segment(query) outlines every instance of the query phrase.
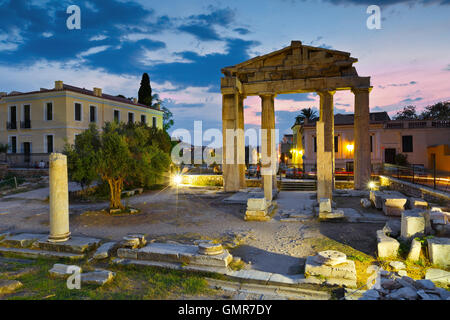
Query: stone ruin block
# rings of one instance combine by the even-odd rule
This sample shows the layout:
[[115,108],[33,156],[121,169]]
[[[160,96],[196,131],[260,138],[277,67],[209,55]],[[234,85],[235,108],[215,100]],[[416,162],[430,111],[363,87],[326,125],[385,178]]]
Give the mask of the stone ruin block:
[[406,239],[410,239],[416,237],[425,235],[425,219],[421,212],[413,210],[409,210],[403,212],[401,220],[401,238]]
[[269,215],[276,205],[276,201],[268,201],[264,198],[249,198],[247,201],[247,209],[245,215],[244,220],[249,221],[267,221],[271,219],[270,215]]
[[321,198],[319,202],[319,211],[320,213],[325,212],[331,213],[332,212],[332,208],[331,199],[327,198]]
[[400,244],[397,240],[386,235],[384,231],[382,230],[378,230],[377,233],[377,240],[378,244],[377,245],[378,257],[383,258],[395,257],[397,256],[400,245]]
[[427,240],[429,257],[433,264],[445,267],[445,268],[450,267],[450,238],[433,238]]
[[247,210],[256,211],[263,211],[267,209],[267,202],[265,198],[249,198],[247,201]]
[[420,242],[415,239],[413,239],[411,243],[411,247],[409,252],[408,255],[407,260],[414,262],[418,261],[419,260],[422,246]]
[[374,206],[378,209],[382,209],[383,203],[383,192],[379,191],[370,191],[370,199]]
[[365,198],[361,198],[360,202],[362,207],[365,208],[370,208],[371,206],[371,201],[369,199]]
[[383,213],[387,216],[395,216],[399,217],[403,214],[401,213],[405,210],[403,208],[393,207],[387,206],[384,202],[382,206]]
[[411,209],[427,209],[428,207],[428,202],[424,200],[425,199],[411,197],[408,202],[410,210]]

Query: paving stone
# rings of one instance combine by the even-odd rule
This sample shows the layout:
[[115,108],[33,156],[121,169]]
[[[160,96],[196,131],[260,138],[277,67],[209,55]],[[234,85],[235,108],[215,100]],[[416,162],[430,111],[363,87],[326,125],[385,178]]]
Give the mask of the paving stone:
[[0,280],[0,295],[3,294],[8,294],[13,292],[20,288],[23,284],[19,281],[15,280]]
[[238,271],[231,271],[227,272],[227,276],[234,278],[238,280],[245,280],[257,283],[266,284],[269,280],[272,275],[272,273],[255,270],[240,270]]
[[435,237],[427,240],[429,257],[433,264],[445,267],[450,267],[450,238],[439,238]]
[[341,219],[345,218],[345,215],[343,210],[334,210],[331,212],[319,212],[319,219],[324,220],[328,220]]
[[136,249],[124,248],[119,248],[117,251],[117,255],[119,258],[130,259],[137,259],[137,251]]
[[115,274],[116,273],[107,270],[97,269],[95,271],[81,274],[81,284],[97,285],[101,286],[109,282],[114,278]]
[[12,248],[0,247],[0,253],[13,254],[28,258],[32,258],[35,259],[41,257],[46,258],[61,259],[78,260],[86,258],[84,254],[71,253],[65,252],[59,252],[40,250],[35,250],[23,248]]
[[391,219],[387,221],[383,229],[384,233],[389,236],[392,237],[397,237],[400,235],[401,231],[401,221]]
[[98,260],[100,259],[104,259],[109,257],[117,246],[117,242],[108,242],[103,244],[96,250],[96,251],[93,256],[93,258]]
[[359,300],[377,300],[380,296],[380,295],[378,291],[374,289],[370,289],[365,292]]
[[19,248],[25,248],[29,247],[36,241],[40,239],[47,239],[47,235],[43,234],[21,233],[22,234],[11,235],[6,237],[5,239],[0,242],[0,244],[5,245],[5,244],[11,246]]
[[397,272],[399,276],[404,277],[402,276],[407,276],[408,274],[406,270],[400,270]]
[[393,271],[403,270],[407,267],[406,266],[403,262],[397,261],[392,261],[388,264],[395,270]]
[[122,241],[120,245],[126,248],[136,249],[137,248],[140,246],[140,241],[139,237],[135,236],[131,236],[127,235],[128,236],[124,236]]
[[79,273],[83,272],[82,271],[81,267],[74,265],[58,264],[54,264],[52,268],[49,271],[50,276],[57,277],[66,277],[74,273],[74,270],[79,270]]
[[347,256],[343,253],[338,251],[332,250],[325,250],[327,251],[323,251],[316,254],[315,259],[318,263],[325,264],[325,265],[334,266],[339,264],[344,263],[347,261]]
[[315,256],[310,256],[306,258],[305,269],[305,276],[321,276],[327,278],[337,278],[337,279],[341,278],[351,280],[356,280],[356,272],[355,265],[354,261],[348,261],[348,260],[344,263],[338,265],[332,266],[327,265],[323,264],[317,262]]
[[370,208],[371,206],[372,205],[370,200],[366,198],[361,198],[360,202],[362,207],[365,208]]
[[426,271],[425,279],[429,280],[435,283],[439,283],[443,284],[450,285],[450,272],[440,269],[435,268],[431,268]]
[[50,251],[60,252],[77,253],[85,253],[93,250],[99,246],[102,240],[99,239],[86,237],[76,236],[72,236],[69,240],[62,242],[51,242],[47,241],[47,238],[41,239],[33,243],[32,248],[35,249],[40,249]]
[[389,237],[385,234],[383,230],[378,230],[377,233],[377,240],[378,244],[377,245],[378,257],[383,258],[395,257],[397,256],[400,245],[400,244],[396,239]]

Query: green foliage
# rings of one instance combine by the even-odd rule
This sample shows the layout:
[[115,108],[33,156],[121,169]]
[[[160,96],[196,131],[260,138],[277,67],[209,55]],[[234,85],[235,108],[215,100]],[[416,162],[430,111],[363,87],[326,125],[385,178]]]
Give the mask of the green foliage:
[[447,102],[439,102],[433,105],[427,106],[421,115],[421,118],[425,120],[450,120],[450,101],[445,101]]
[[174,124],[173,115],[172,113],[166,106],[162,106],[161,110],[164,112],[163,117],[163,127],[165,131],[169,130],[173,125]]
[[407,155],[403,154],[396,154],[395,159],[395,164],[398,165],[403,166],[407,166],[409,163],[407,159]]
[[153,97],[152,94],[152,89],[150,83],[150,78],[148,74],[144,73],[141,80],[140,87],[138,93],[138,103],[143,104],[148,106],[152,106]]
[[316,111],[311,109],[312,108],[303,108],[301,111],[300,116],[299,114],[296,118],[296,124],[303,124],[306,118],[309,122],[319,119],[318,118],[317,113]]
[[416,112],[416,107],[411,105],[407,106],[405,106],[402,110],[397,112],[395,116],[392,118],[395,120],[412,120],[417,119],[419,118]]
[[426,247],[427,245],[427,241],[428,239],[432,239],[434,237],[431,235],[427,236],[417,237],[415,239],[416,241],[420,242],[422,247]]
[[65,152],[68,156],[69,176],[74,180],[85,186],[89,185],[95,180],[99,178],[110,187],[110,208],[124,208],[120,200],[124,185],[144,187],[146,188],[158,183],[163,175],[168,169],[171,163],[169,155],[171,148],[170,138],[166,132],[139,123],[131,124],[111,122],[105,124],[100,134],[94,125],[77,137],[74,146],[66,145]]
[[66,143],[63,153],[67,155],[68,159],[68,165],[69,179],[79,183],[83,189],[90,186],[98,177],[96,165],[96,160],[97,154],[100,148],[100,136],[95,124],[91,124],[88,129],[76,137],[74,146]]

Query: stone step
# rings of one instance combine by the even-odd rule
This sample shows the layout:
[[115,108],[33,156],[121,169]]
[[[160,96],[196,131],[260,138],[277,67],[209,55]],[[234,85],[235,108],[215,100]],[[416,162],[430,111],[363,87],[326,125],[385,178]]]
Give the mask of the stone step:
[[18,248],[0,247],[0,255],[8,254],[12,254],[28,258],[37,258],[42,257],[47,258],[62,259],[77,260],[84,259],[85,255],[81,254],[62,252],[58,252],[39,250],[34,249]]
[[48,242],[46,238],[42,238],[36,241],[32,245],[32,249],[39,249],[48,251],[63,252],[79,254],[89,252],[95,249],[100,246],[101,241],[100,239],[92,238],[77,236],[72,236],[69,240],[62,242]]
[[49,235],[43,234],[21,233],[20,234],[10,235],[6,237],[1,241],[0,240],[0,245],[5,246],[20,248],[25,248],[29,247],[35,242],[38,240],[42,240],[46,241],[48,236]]

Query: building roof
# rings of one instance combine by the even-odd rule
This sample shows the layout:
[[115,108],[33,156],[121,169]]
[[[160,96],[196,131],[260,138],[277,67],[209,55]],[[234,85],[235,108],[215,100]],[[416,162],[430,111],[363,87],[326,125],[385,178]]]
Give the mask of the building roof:
[[[335,114],[334,117],[334,125],[353,125],[354,123],[354,114]],[[391,120],[387,112],[383,111],[384,112],[374,112],[370,113],[370,122],[372,123],[389,121]],[[313,121],[303,124],[303,126],[308,127],[313,127],[318,119]]]
[[68,91],[74,92],[95,97],[101,98],[112,101],[133,105],[159,111],[158,109],[147,106],[143,104],[137,103],[129,99],[102,93],[101,97],[95,95],[93,90],[89,90],[87,89],[74,86],[65,84],[63,84],[63,89],[46,89],[42,88],[40,91],[20,92],[14,91],[9,94],[2,97],[3,98],[17,96],[27,95],[41,93],[45,92]]

